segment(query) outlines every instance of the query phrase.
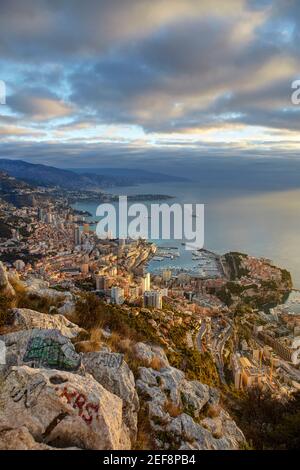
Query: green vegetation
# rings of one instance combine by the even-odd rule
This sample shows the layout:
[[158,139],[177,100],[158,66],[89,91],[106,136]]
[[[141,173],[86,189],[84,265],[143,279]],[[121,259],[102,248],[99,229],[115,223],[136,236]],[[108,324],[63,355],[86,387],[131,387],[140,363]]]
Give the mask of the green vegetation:
[[230,276],[231,280],[235,280],[241,278],[242,276],[246,276],[250,273],[249,272],[246,268],[242,267],[242,258],[247,258],[247,255],[243,253],[235,252],[231,252],[226,254],[225,255],[225,259],[229,268],[230,272]]
[[12,234],[11,227],[5,223],[1,220],[0,221],[0,238],[10,239],[12,236]]
[[109,328],[111,332],[120,335],[123,339],[130,338],[134,338],[138,341],[146,340],[146,335],[140,334],[136,326],[135,318],[128,315],[128,313],[119,306],[108,305],[102,301],[94,294],[90,292],[81,292],[76,304],[76,314],[78,319],[77,324],[81,327],[90,331],[94,328]]
[[249,443],[256,449],[261,450],[265,449],[272,450],[280,449],[285,450],[296,450],[300,448],[300,394],[299,392],[285,402],[272,397],[270,393],[263,392],[259,389],[251,389],[248,393],[234,399],[238,406],[231,409],[231,413],[235,418],[238,425],[243,431]]
[[282,282],[286,284],[288,288],[292,289],[293,284],[292,283],[292,278],[290,272],[289,272],[285,269],[280,269],[282,277]]
[[212,358],[211,354],[207,352],[201,354],[198,350],[194,349],[181,348],[175,352],[169,353],[168,358],[171,365],[184,371],[188,380],[198,380],[208,385],[213,386],[220,386],[219,376],[215,365]]
[[6,295],[7,294],[0,294],[0,326],[8,325],[12,319],[11,313],[10,311],[15,305],[14,298]]

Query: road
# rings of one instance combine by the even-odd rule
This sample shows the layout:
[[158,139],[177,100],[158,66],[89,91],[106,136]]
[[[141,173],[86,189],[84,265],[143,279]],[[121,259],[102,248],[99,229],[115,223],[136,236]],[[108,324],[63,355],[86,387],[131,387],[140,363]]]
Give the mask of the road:
[[199,331],[196,337],[196,343],[198,348],[200,352],[203,352],[202,340],[204,335],[206,332],[207,327],[206,322],[204,319],[201,324],[200,330]]
[[219,374],[220,379],[223,384],[226,385],[226,381],[224,371],[223,352],[225,344],[228,340],[231,335],[232,331],[232,326],[233,325],[229,324],[228,325],[225,329],[221,334],[221,337],[216,337],[213,341],[211,351],[215,361]]
[[[232,324],[228,322],[228,324],[221,334],[221,337],[215,337],[212,342],[211,348],[211,352],[217,367],[219,374],[220,379],[223,384],[226,385],[224,370],[223,353],[224,347],[226,343],[231,335],[232,331]],[[207,327],[206,322],[203,320],[199,331],[196,337],[196,344],[199,351],[201,354],[203,351],[202,340],[205,333],[206,333]]]

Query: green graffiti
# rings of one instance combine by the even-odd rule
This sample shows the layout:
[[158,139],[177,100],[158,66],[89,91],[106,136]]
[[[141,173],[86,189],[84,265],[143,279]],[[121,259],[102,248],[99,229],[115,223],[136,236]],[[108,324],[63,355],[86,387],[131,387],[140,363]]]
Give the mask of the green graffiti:
[[50,338],[35,337],[30,340],[27,347],[27,350],[23,359],[25,363],[26,362],[31,362],[35,365],[42,366],[64,370],[75,370],[79,367],[80,363],[80,358],[72,351],[67,355],[62,349],[62,345],[56,341]]

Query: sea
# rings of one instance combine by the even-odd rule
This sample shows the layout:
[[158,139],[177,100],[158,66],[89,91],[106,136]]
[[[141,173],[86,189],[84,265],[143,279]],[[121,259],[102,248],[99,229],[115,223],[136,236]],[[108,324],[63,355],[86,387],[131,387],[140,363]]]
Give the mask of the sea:
[[[107,192],[118,195],[165,194],[174,198],[163,202],[174,203],[204,204],[205,237],[204,248],[222,254],[231,251],[243,252],[253,256],[269,258],[276,265],[291,271],[294,288],[300,289],[300,189],[278,190],[253,190],[235,185],[231,188],[211,188],[194,181],[174,182],[143,184],[135,186],[109,188]],[[176,247],[180,256],[173,259],[166,258],[162,261],[151,261],[148,270],[152,271],[169,267],[174,268],[192,269],[195,265],[191,251],[187,250],[182,240],[153,240],[159,247]],[[78,202],[73,205],[74,208],[88,211],[93,215],[89,220],[97,221],[96,212],[98,201],[93,202]],[[148,206],[151,202],[145,202]]]

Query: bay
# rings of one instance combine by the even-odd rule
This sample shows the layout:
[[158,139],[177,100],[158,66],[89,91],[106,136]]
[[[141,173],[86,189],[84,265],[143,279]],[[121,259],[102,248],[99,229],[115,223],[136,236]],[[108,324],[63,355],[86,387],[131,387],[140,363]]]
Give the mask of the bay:
[[[108,192],[120,195],[147,194],[163,194],[174,196],[173,200],[163,202],[171,203],[176,202],[182,203],[205,204],[205,248],[221,253],[232,251],[238,251],[247,253],[253,256],[270,258],[276,265],[287,269],[291,272],[295,288],[300,288],[300,245],[299,241],[300,225],[300,190],[264,191],[237,188],[231,189],[202,187],[198,182],[146,184],[135,186],[110,188]],[[176,246],[181,253],[181,257],[173,260],[167,259],[161,262],[150,262],[149,270],[170,266],[176,266],[192,268],[194,264],[191,253],[186,250],[179,240],[154,240],[160,246]],[[95,202],[78,202],[72,207],[89,211],[93,215],[92,220],[96,219],[95,215],[98,204],[96,200]]]

